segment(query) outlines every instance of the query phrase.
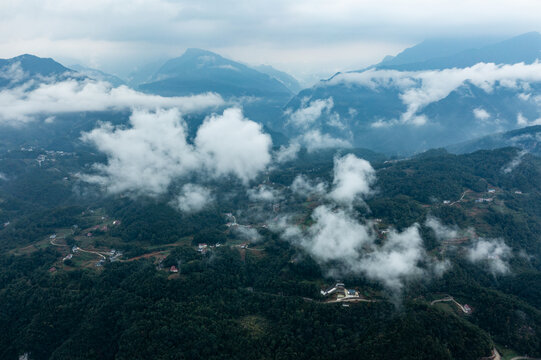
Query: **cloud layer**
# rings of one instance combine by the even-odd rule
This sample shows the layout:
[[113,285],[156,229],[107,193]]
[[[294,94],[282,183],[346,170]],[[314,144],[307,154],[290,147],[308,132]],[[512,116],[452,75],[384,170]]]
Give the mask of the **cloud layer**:
[[212,196],[211,192],[208,188],[198,185],[189,183],[184,185],[181,192],[172,202],[173,207],[174,207],[185,213],[189,213],[198,212],[202,210],[207,206],[214,200]]
[[447,265],[431,258],[426,254],[418,225],[414,224],[400,233],[391,228],[383,242],[378,240],[377,232],[372,221],[359,219],[351,206],[357,201],[361,201],[372,192],[371,187],[375,181],[375,171],[367,161],[349,154],[343,157],[335,159],[333,183],[330,192],[326,192],[330,185],[320,182],[314,182],[301,175],[297,176],[290,187],[293,192],[303,196],[319,196],[321,201],[330,201],[315,208],[311,215],[311,225],[303,229],[293,223],[292,219],[284,217],[274,224],[275,229],[281,233],[284,238],[303,249],[328,270],[329,275],[340,276],[347,274],[361,274],[384,285],[387,289],[396,293],[400,292],[408,281],[417,279],[424,275],[440,275]]
[[[354,84],[375,90],[387,88],[393,88],[398,90],[402,101],[408,109],[397,119],[389,119],[375,123],[375,126],[391,125],[395,123],[405,123],[417,125],[424,125],[428,119],[421,112],[428,105],[443,99],[453,91],[466,84],[470,84],[490,93],[497,87],[510,88],[526,94],[530,91],[529,82],[541,82],[541,63],[537,62],[532,64],[521,63],[510,65],[498,65],[490,63],[479,63],[471,67],[424,71],[369,70],[361,73],[345,73],[337,75],[327,83],[323,83],[319,86],[343,84]],[[481,120],[487,120],[490,114],[479,107],[475,112],[475,116]]]
[[[369,0],[363,1],[341,0],[330,2],[321,0],[277,1],[272,2],[239,0],[228,2],[213,0],[195,3],[187,0],[142,0],[60,1],[21,0],[0,2],[0,56],[9,57],[27,52],[36,52],[42,56],[61,56],[96,67],[106,64],[110,71],[130,71],[133,67],[160,58],[178,55],[185,47],[194,46],[221,51],[246,62],[267,63],[284,66],[302,75],[306,71],[324,71],[326,75],[348,68],[358,68],[377,62],[387,54],[391,54],[425,38],[427,34],[435,37],[514,34],[540,29],[538,15],[541,11],[541,6],[536,0],[517,0],[510,6],[505,0],[462,0],[434,3],[428,0],[417,0],[404,3],[388,0]],[[307,58],[315,64],[307,64]]]
[[84,181],[101,185],[111,193],[132,192],[155,196],[165,192],[173,180],[195,174],[214,179],[232,175],[245,183],[252,179],[270,163],[271,157],[270,151],[271,143],[270,136],[262,132],[260,125],[243,117],[242,112],[235,108],[225,110],[222,115],[214,115],[207,118],[198,130],[193,144],[188,143],[186,125],[177,108],[166,110],[160,109],[154,112],[145,110],[135,111],[130,118],[130,127],[115,127],[107,123],[81,136],[85,142],[95,145],[97,149],[107,155],[107,164],[94,164],[95,174],[84,174],[80,175]]
[[47,116],[57,114],[79,112],[136,109],[176,108],[182,113],[189,113],[216,108],[224,105],[224,101],[219,95],[210,93],[184,97],[164,97],[146,94],[136,91],[125,86],[114,88],[107,82],[88,80],[73,79],[64,81],[35,84],[32,80],[17,87],[0,91],[0,124],[15,125],[33,120],[36,116],[41,115]]

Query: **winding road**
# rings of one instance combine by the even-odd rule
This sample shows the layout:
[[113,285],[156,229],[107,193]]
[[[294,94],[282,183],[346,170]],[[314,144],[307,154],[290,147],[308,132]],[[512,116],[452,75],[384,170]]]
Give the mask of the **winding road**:
[[444,298],[432,301],[430,304],[433,305],[439,302],[452,302],[456,304],[463,312],[467,314],[469,313],[465,308],[465,307],[456,301],[452,296],[449,296]]

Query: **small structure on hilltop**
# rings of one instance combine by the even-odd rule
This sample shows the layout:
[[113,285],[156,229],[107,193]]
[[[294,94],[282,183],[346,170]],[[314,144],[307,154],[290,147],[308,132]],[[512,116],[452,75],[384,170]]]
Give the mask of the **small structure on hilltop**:
[[339,300],[344,300],[356,298],[360,298],[359,292],[354,289],[347,289],[344,283],[337,281],[335,285],[328,288],[324,290],[321,290],[321,295],[326,296],[331,296]]
[[173,265],[172,267],[171,265],[170,272],[173,273],[178,273],[179,271],[177,267]]
[[324,296],[329,296],[334,294],[338,295],[342,295],[342,297],[345,297],[346,293],[346,291],[344,283],[338,282],[337,281],[334,286],[330,287],[325,290],[321,290],[321,294]]
[[208,245],[205,243],[202,243],[198,244],[198,250],[196,251],[201,252],[203,253],[207,251]]

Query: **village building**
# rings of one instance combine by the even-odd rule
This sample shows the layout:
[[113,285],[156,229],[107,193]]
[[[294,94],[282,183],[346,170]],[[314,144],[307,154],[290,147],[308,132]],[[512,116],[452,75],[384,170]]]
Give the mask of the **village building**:
[[173,265],[173,267],[172,265],[169,271],[172,273],[178,273],[179,271],[177,267]]
[[209,246],[205,243],[201,243],[199,244],[198,245],[198,249],[197,251],[201,252],[205,252],[208,247]]

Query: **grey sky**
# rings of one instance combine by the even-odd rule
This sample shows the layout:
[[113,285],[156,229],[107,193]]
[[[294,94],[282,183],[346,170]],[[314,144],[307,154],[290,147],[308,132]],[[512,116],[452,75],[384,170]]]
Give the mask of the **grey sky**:
[[298,77],[307,77],[311,74],[325,76],[341,70],[360,68],[378,61],[387,54],[395,54],[403,49],[427,38],[436,37],[487,36],[504,38],[525,32],[541,30],[541,1],[533,0],[411,0],[407,1],[391,0],[366,1],[362,0],[275,0],[271,1],[243,0],[176,1],[170,0],[21,0],[0,2],[0,57],[11,57],[24,53],[56,58],[65,64],[80,63],[124,76],[136,67],[149,62],[180,55],[188,47],[198,47],[218,52],[225,56],[251,64],[265,63],[290,72]]

